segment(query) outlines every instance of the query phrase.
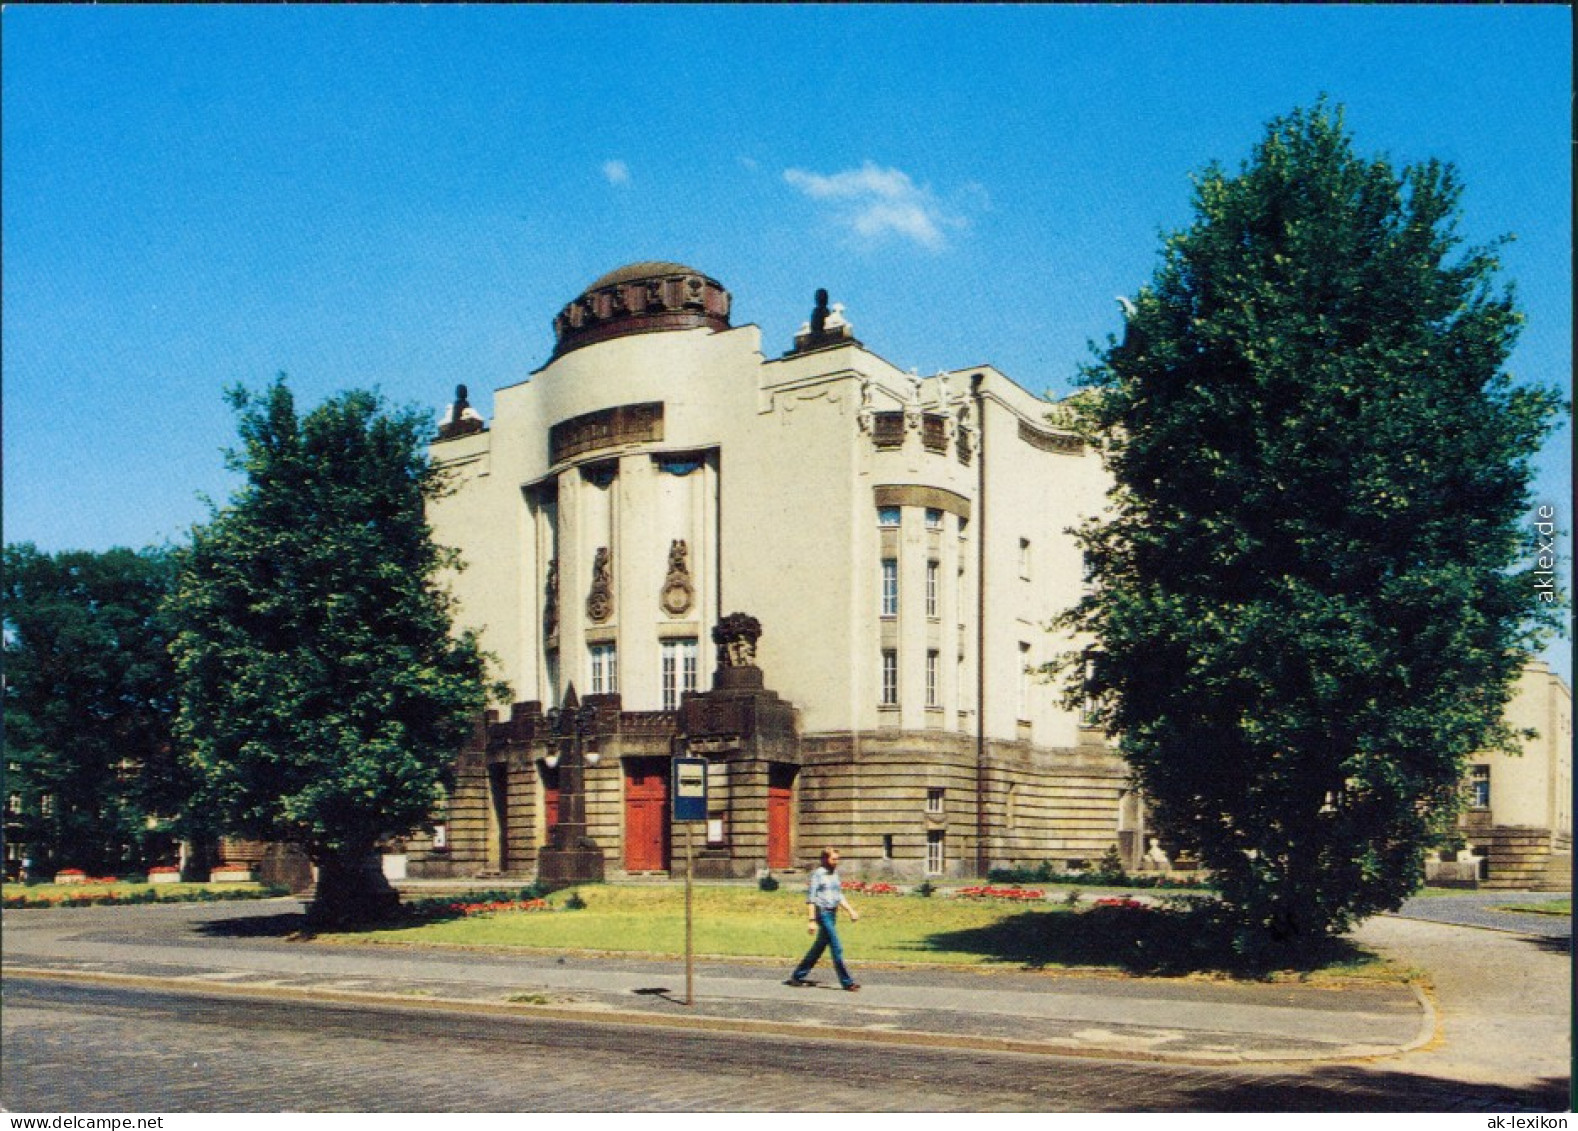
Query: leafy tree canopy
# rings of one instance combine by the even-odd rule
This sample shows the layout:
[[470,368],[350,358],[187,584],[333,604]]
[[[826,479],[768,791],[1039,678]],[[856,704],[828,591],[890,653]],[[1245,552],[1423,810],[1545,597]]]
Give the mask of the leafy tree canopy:
[[1167,238],[1161,267],[1127,312],[1127,335],[1084,372],[1083,423],[1115,477],[1108,516],[1080,531],[1095,588],[1062,623],[1095,642],[1072,681],[1116,734],[1159,823],[1214,871],[1243,928],[1241,942],[1313,940],[1401,902],[1421,881],[1422,849],[1456,815],[1466,755],[1510,740],[1500,719],[1523,656],[1548,620],[1527,574],[1529,464],[1561,408],[1555,391],[1514,383],[1503,368],[1521,323],[1510,287],[1498,287],[1495,247],[1462,248],[1457,226],[1460,186],[1452,167],[1433,161],[1400,169],[1356,154],[1341,117],[1323,104],[1274,121],[1237,176],[1212,165],[1196,179],[1193,225]]
[[437,581],[442,569],[458,565],[454,555],[433,545],[423,505],[442,491],[441,477],[426,455],[431,423],[418,410],[392,410],[374,393],[355,391],[335,396],[301,418],[283,376],[261,394],[231,389],[242,444],[228,459],[247,482],[193,537],[171,605],[180,693],[177,731],[202,768],[200,800],[235,834],[295,842],[320,866],[315,915],[324,922],[362,917],[389,895],[379,873],[365,866],[378,842],[419,828],[439,801],[457,750],[485,705],[484,658],[471,634],[451,634],[451,599]]
[[172,753],[170,724],[174,706],[174,673],[167,651],[169,633],[158,612],[174,581],[173,555],[169,549],[44,552],[26,543],[5,546],[3,592],[8,835],[23,845],[39,872],[72,865],[100,875],[168,861],[173,848],[169,822],[181,809],[191,784]]

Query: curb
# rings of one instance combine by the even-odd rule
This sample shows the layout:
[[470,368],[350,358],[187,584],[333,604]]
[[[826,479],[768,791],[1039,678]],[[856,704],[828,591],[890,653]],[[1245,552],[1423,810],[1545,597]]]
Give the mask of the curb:
[[1121,1049],[1049,1040],[1039,1041],[898,1029],[875,1030],[834,1024],[735,1019],[705,1015],[655,1016],[616,1008],[589,1010],[519,1002],[503,1002],[461,998],[421,997],[362,991],[235,984],[97,971],[69,971],[44,967],[6,966],[0,972],[7,977],[152,990],[196,996],[372,1005],[403,1010],[541,1018],[587,1025],[606,1024],[720,1033],[735,1033],[878,1045],[1008,1052],[1040,1056],[1220,1067],[1230,1065],[1265,1067],[1377,1060],[1406,1054],[1431,1042],[1436,1032],[1437,1011],[1417,986],[1411,987],[1424,1013],[1419,1034],[1405,1046],[1362,1046],[1306,1055],[1237,1053],[1172,1053],[1146,1049]]

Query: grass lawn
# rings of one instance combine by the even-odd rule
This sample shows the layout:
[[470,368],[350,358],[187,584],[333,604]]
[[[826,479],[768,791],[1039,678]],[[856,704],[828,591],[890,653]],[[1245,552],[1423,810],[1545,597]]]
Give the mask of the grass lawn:
[[1499,905],[1494,909],[1500,911],[1559,916],[1572,916],[1572,900],[1568,899],[1555,899],[1537,903]]
[[[1175,974],[1203,971],[1235,972],[1231,955],[1203,958],[1189,940],[1196,925],[1179,913],[1093,906],[1088,900],[1075,910],[1056,900],[1032,903],[954,898],[855,894],[850,897],[862,917],[856,924],[841,916],[841,933],[851,964],[892,962],[1003,965],[1027,968],[1092,967]],[[515,911],[448,917],[409,926],[364,929],[339,938],[383,944],[509,947],[680,955],[684,950],[683,886],[610,886],[588,885],[573,890],[587,903],[583,910],[564,910],[572,890],[552,895],[549,911]],[[769,893],[739,886],[699,885],[695,888],[694,947],[699,956],[770,958],[790,964],[809,944],[803,894],[795,888]],[[1299,972],[1391,978],[1398,975],[1359,948],[1340,942],[1333,949],[1301,965]]]

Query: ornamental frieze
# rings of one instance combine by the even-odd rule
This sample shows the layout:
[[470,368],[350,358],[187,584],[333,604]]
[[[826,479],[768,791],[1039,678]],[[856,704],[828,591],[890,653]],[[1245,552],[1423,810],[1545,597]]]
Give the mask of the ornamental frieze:
[[1018,425],[1018,435],[1021,440],[1038,450],[1059,454],[1080,455],[1084,450],[1084,441],[1077,436],[1040,432],[1021,420]]
[[645,402],[599,410],[567,419],[552,426],[549,431],[549,463],[558,464],[587,452],[634,443],[660,442],[664,434],[664,406],[662,402]]

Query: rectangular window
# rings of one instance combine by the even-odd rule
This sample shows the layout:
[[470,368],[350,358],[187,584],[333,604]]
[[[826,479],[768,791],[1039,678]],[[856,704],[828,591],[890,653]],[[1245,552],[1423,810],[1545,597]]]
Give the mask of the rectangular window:
[[927,707],[932,708],[939,706],[938,676],[939,654],[936,650],[931,650],[926,653],[925,676],[925,702]]
[[926,583],[925,593],[926,615],[934,620],[939,614],[939,582],[940,566],[937,561],[928,561],[926,569]]
[[962,561],[956,574],[956,616],[958,622],[961,626],[965,625],[967,604],[966,597],[966,572]]
[[1028,539],[1022,538],[1019,541],[1019,573],[1021,578],[1029,580],[1031,574],[1031,544]]
[[611,643],[590,644],[590,685],[592,694],[612,694],[618,692],[616,644]]
[[1472,766],[1471,790],[1470,801],[1471,807],[1478,809],[1489,809],[1491,800],[1490,766],[1481,764]]
[[894,853],[894,839],[892,834],[883,834],[882,839],[882,845],[883,859],[892,861]]
[[685,693],[697,691],[697,638],[674,638],[661,641],[661,664],[662,708],[665,712],[677,710]]
[[880,527],[899,527],[901,518],[901,509],[897,506],[880,506],[878,510],[878,522]]
[[944,832],[940,830],[929,830],[927,834],[926,874],[935,876],[944,874],[945,864],[945,857]]
[[881,615],[885,617],[897,616],[899,609],[899,579],[897,558],[884,558],[881,563]]
[[941,788],[931,788],[927,789],[925,812],[932,814],[940,814],[944,812],[944,803],[945,791]]
[[938,508],[926,508],[925,513],[925,525],[928,530],[941,530],[943,526],[943,511]]
[[883,650],[882,658],[881,704],[885,706],[896,706],[898,702],[898,656],[896,650]]

